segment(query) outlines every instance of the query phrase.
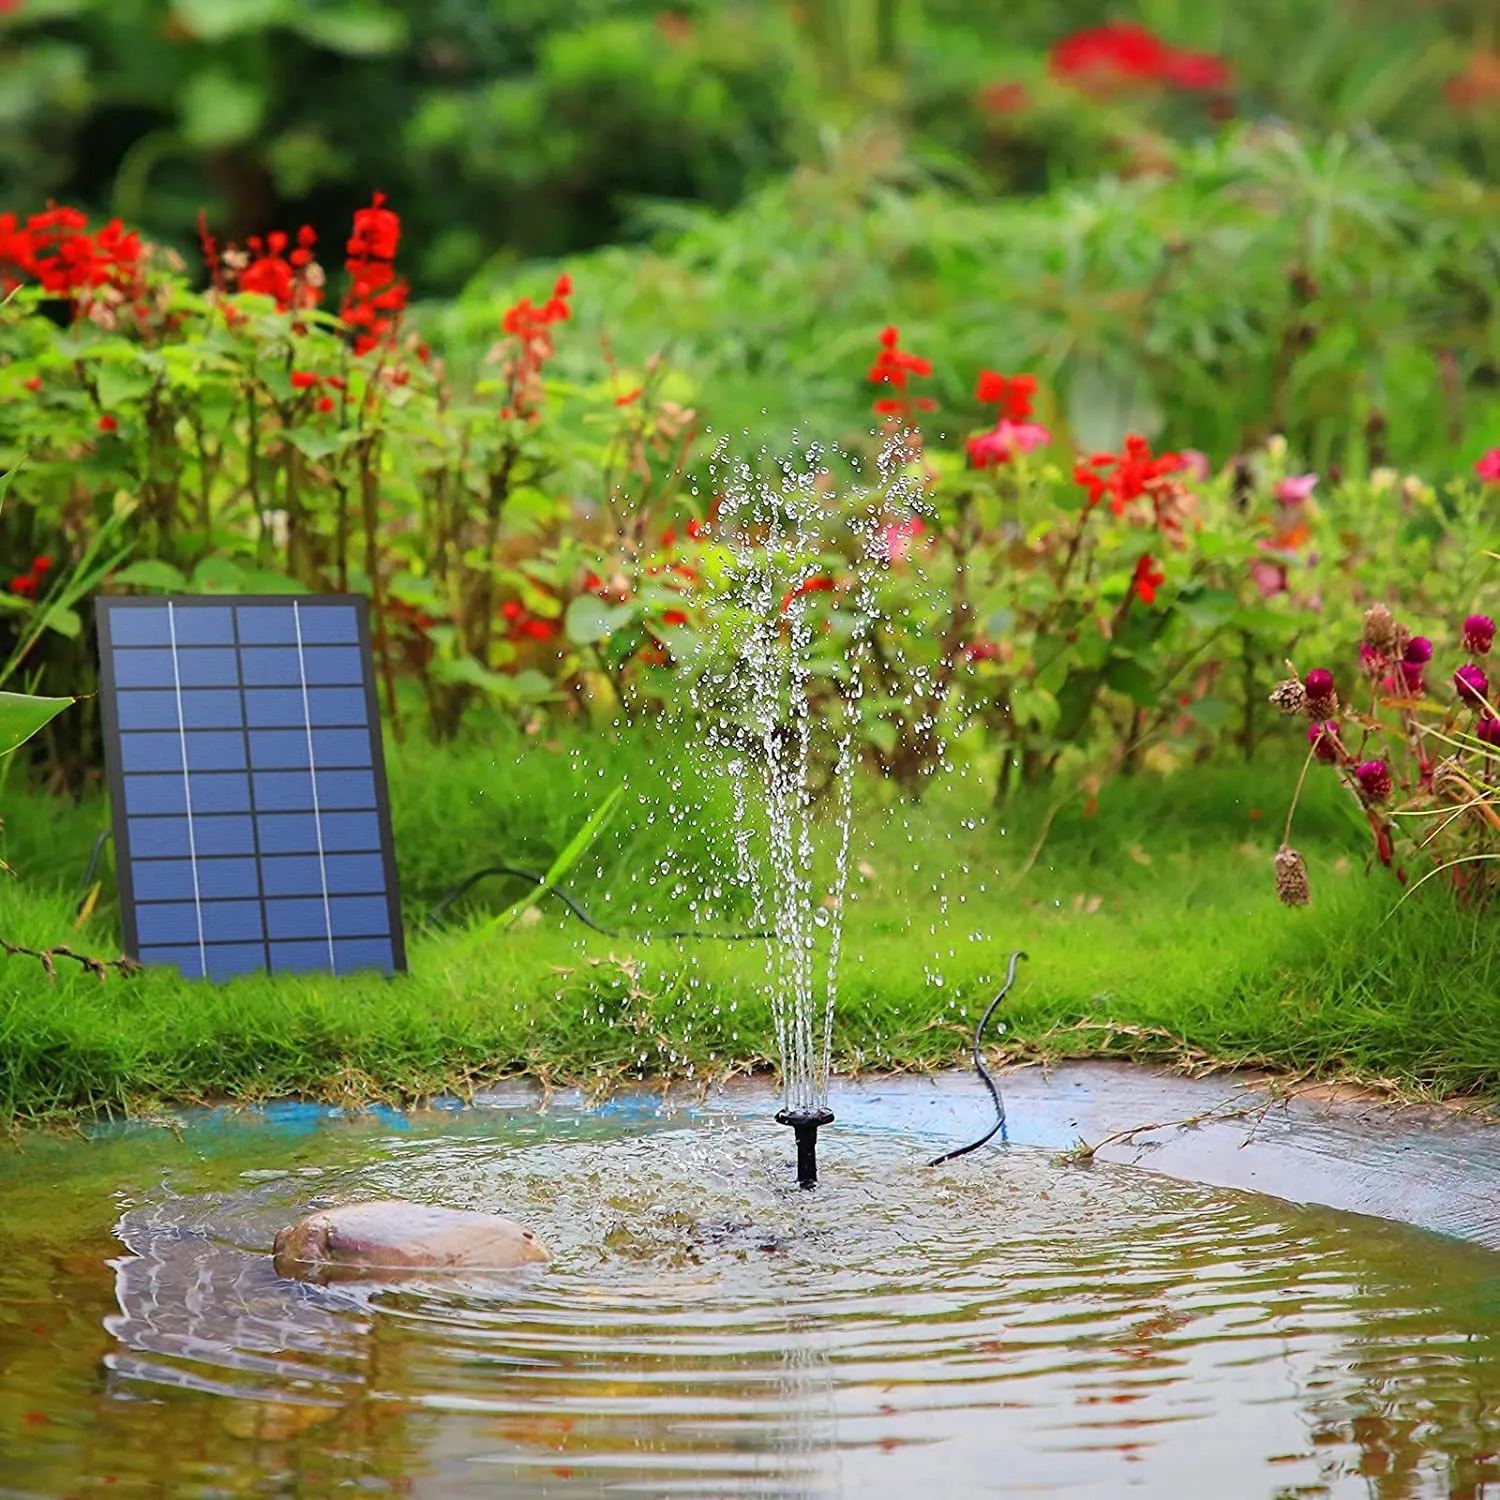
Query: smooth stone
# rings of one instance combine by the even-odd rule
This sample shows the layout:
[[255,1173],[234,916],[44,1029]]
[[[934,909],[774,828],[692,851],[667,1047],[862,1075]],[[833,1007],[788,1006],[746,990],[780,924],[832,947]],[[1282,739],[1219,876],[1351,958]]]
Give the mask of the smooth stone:
[[389,1200],[380,1200],[323,1209],[279,1231],[274,1240],[274,1266],[278,1275],[309,1281],[360,1277],[378,1279],[383,1273],[500,1271],[551,1261],[550,1253],[533,1232],[510,1219],[496,1215]]

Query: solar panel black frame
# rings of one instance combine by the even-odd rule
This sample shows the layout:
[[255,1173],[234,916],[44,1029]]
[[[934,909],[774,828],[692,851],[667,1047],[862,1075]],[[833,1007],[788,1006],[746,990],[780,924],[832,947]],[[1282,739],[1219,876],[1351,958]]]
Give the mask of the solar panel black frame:
[[[107,782],[110,795],[124,954],[138,961],[153,948],[199,948],[204,979],[220,979],[251,972],[329,972],[341,974],[373,969],[389,973],[404,972],[407,966],[384,754],[372,663],[368,599],[362,595],[209,595],[201,596],[102,596],[96,599]],[[352,609],[360,664],[361,722],[344,726],[368,736],[370,774],[373,780],[373,807],[350,811],[375,813],[378,849],[357,851],[362,855],[379,854],[390,947],[390,963],[339,965],[336,943],[346,941],[334,933],[325,861],[323,814],[314,795],[312,815],[317,831],[327,931],[316,936],[330,948],[326,965],[278,964],[273,959],[264,859],[255,788],[239,609],[246,608],[302,610]],[[143,857],[133,848],[127,799],[117,668],[115,619],[124,612],[167,608],[173,612],[229,608],[235,664],[234,679],[211,684],[222,691],[236,690],[240,701],[238,729],[243,741],[252,852],[240,858],[253,860],[256,894],[243,899],[260,907],[260,939],[207,939],[181,944],[141,944],[135,865]],[[253,948],[259,942],[264,962],[209,974],[207,948]],[[183,777],[188,781],[188,737],[193,733],[183,721],[180,704],[180,659],[173,645],[175,686],[179,696],[178,723],[171,728],[183,742]],[[204,903],[198,883],[196,839],[189,839],[195,894],[191,901],[200,914]],[[309,705],[301,727],[309,736],[333,726],[314,725]],[[184,816],[191,830],[194,817],[189,790]],[[306,705],[308,684],[304,664],[299,672]],[[314,750],[310,744],[308,770],[315,773]]]

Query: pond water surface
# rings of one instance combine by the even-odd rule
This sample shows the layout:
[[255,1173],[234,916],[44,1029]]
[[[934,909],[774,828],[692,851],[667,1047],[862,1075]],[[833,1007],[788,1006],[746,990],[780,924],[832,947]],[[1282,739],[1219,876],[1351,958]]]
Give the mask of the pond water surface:
[[[860,1120],[825,1132],[823,1185],[807,1194],[791,1185],[791,1135],[764,1117],[711,1108],[659,1115],[646,1105],[595,1112],[503,1101],[487,1109],[351,1116],[304,1108],[194,1117],[179,1131],[133,1127],[89,1142],[32,1136],[0,1168],[0,1496],[657,1496],[898,1497],[996,1495],[1204,1497],[1500,1495],[1500,1265],[1492,1252],[1373,1220],[1179,1183],[1122,1165],[1069,1166],[1035,1146],[988,1150],[930,1172],[931,1140]],[[266,1254],[276,1228],[324,1203],[390,1196],[507,1213],[536,1229],[556,1254],[553,1266],[489,1285],[322,1289],[278,1280]]]

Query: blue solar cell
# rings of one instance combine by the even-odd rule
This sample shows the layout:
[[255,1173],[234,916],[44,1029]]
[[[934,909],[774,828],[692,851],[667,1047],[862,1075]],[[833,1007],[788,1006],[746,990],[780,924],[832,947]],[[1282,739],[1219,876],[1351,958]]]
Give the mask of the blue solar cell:
[[134,872],[140,900],[166,902],[256,898],[260,895],[257,865],[253,859],[202,858],[196,859],[137,859]]
[[114,654],[114,672],[117,685],[123,688],[175,688],[176,682],[171,649],[134,648],[116,650]]
[[[276,730],[253,730],[248,733],[251,765],[256,770],[311,768],[311,750],[308,731],[304,726],[298,729]],[[367,735],[360,731],[352,731],[367,744]]]
[[208,858],[200,857],[196,864],[197,883],[201,898],[206,901],[258,898],[261,894],[259,868],[254,858]]
[[[325,880],[332,881],[332,873],[325,870],[326,862],[314,854],[307,854],[264,857],[261,865],[265,895],[269,897],[321,896]],[[375,889],[383,889],[384,877],[382,869],[379,884]]]
[[156,814],[187,813],[186,788],[183,775],[127,775],[123,777],[125,806],[128,813],[133,816]]
[[268,948],[272,972],[307,972],[328,971],[331,967],[330,943],[326,939],[319,941],[269,942]]
[[112,642],[115,647],[171,646],[171,622],[167,606],[162,604],[128,608],[116,608],[111,613],[111,626]]
[[352,646],[316,646],[303,648],[301,655],[306,684],[311,687],[360,684],[363,679],[363,658],[359,648]]
[[334,938],[385,936],[389,930],[389,911],[383,899],[375,897],[343,896],[331,896],[328,903]]
[[191,851],[190,826],[187,818],[148,817],[140,818],[132,817],[127,820],[128,845],[134,859],[148,859],[156,857],[189,856]]
[[317,937],[327,938],[329,927],[329,911],[321,895],[316,898],[267,899],[266,904],[266,931],[271,939],[301,939]]
[[372,766],[372,749],[368,732],[363,730],[335,729],[315,727],[312,731],[315,762],[320,769],[347,767],[363,768]]
[[302,645],[345,644],[358,645],[358,615],[351,606],[327,606],[319,608],[298,611]]
[[379,850],[383,844],[377,813],[372,812],[343,812],[325,813],[321,819],[322,844],[325,852],[357,852]]
[[276,813],[285,812],[314,811],[314,792],[312,772],[305,771],[255,772],[253,778],[257,811]]
[[245,739],[242,731],[200,730],[187,736],[187,748],[188,766],[191,771],[244,771],[246,767]]
[[[379,853],[363,854],[325,854],[326,877],[329,888],[351,895],[383,894],[386,884],[384,867]],[[388,930],[383,924],[381,931]]]
[[227,682],[235,682],[238,669],[237,654],[232,648],[210,647],[195,647],[177,650],[177,683],[182,689],[221,687]]
[[175,771],[180,775],[184,769],[183,760],[183,738],[179,732],[167,733],[123,733],[120,738],[122,768],[128,773],[161,772]]
[[298,619],[288,604],[237,606],[238,638],[242,645],[296,644]]
[[[293,686],[300,690],[303,682],[301,658],[296,646],[245,647],[240,650],[241,668],[244,683],[248,687],[277,686]],[[304,705],[299,716],[301,722],[306,723],[306,709]]]
[[186,609],[174,608],[172,612],[172,632],[177,648],[213,645],[233,645],[235,641],[233,610],[228,606],[200,606]]
[[388,973],[393,966],[393,953],[390,938],[354,939],[335,940],[333,945],[337,972],[342,974],[372,969]]
[[317,821],[309,814],[257,814],[256,824],[262,855],[287,855],[317,852],[319,845],[319,829]]
[[127,949],[145,962],[176,963],[185,974],[219,979],[263,967],[274,971],[382,969],[405,966],[394,889],[363,600],[298,598],[252,600],[100,601],[100,620],[121,875]]
[[236,855],[252,855],[255,851],[255,823],[249,816],[202,816],[196,808],[192,822],[196,855],[200,858],[208,858]]
[[266,949],[263,943],[239,945],[225,944],[206,947],[207,977],[217,981],[221,981],[254,973],[266,969]]
[[190,775],[191,812],[193,816],[242,812],[250,812],[250,782],[247,773],[194,773]]
[[373,773],[365,770],[344,770],[326,771],[318,770],[316,774],[318,805],[324,811],[362,810],[376,807],[376,795]]

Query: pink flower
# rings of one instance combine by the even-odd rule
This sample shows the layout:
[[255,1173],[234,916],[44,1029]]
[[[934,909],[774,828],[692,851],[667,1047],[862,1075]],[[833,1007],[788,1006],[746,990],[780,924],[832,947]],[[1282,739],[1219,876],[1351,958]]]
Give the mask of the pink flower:
[[883,530],[883,555],[890,561],[903,561],[911,556],[915,539],[925,531],[925,525],[919,517],[913,517],[905,521],[889,524]]
[[1372,804],[1385,801],[1392,793],[1393,783],[1389,768],[1384,760],[1374,759],[1360,763],[1356,768],[1354,774],[1359,790],[1365,801]]
[[1487,451],[1475,465],[1475,472],[1480,479],[1487,483],[1500,483],[1500,446]]
[[1185,473],[1189,479],[1200,482],[1208,479],[1211,474],[1211,467],[1208,457],[1201,450],[1185,449],[1180,451],[1179,456],[1182,460]]
[[1482,706],[1489,692],[1489,686],[1487,676],[1483,669],[1476,664],[1471,663],[1458,667],[1453,679],[1455,689],[1460,699],[1476,706]]
[[1500,719],[1489,716],[1485,716],[1478,721],[1474,731],[1477,738],[1483,743],[1493,748],[1500,748]]
[[1466,650],[1475,655],[1484,655],[1488,653],[1493,643],[1496,632],[1496,626],[1493,618],[1480,614],[1472,614],[1465,619],[1462,632],[1463,645]]
[[1307,738],[1318,760],[1325,763],[1334,763],[1339,759],[1340,747],[1338,736],[1338,724],[1334,721],[1323,721],[1310,724],[1307,731]]
[[1285,591],[1287,586],[1287,570],[1281,565],[1263,560],[1257,560],[1250,565],[1250,576],[1262,598],[1271,598]]
[[967,448],[971,465],[978,470],[1011,462],[1017,452],[1028,453],[1051,442],[1051,432],[1040,424],[1029,422],[1013,422],[1007,418],[1002,418],[993,430],[970,439]]
[[1274,498],[1283,505],[1292,505],[1304,503],[1311,497],[1312,492],[1318,481],[1317,474],[1310,473],[1299,476],[1285,478],[1275,487]]

